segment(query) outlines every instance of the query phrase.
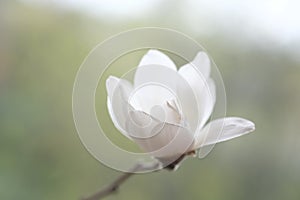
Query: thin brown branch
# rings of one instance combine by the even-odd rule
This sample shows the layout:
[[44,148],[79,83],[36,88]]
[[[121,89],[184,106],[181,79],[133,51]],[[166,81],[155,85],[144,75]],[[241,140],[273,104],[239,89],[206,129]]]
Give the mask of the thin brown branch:
[[158,162],[154,162],[150,164],[143,164],[137,163],[129,172],[121,174],[120,176],[111,183],[104,188],[103,188],[91,195],[86,197],[82,198],[82,200],[98,200],[103,198],[107,196],[116,192],[122,183],[123,183],[138,171],[147,171],[145,170],[157,171],[159,168],[159,164]]

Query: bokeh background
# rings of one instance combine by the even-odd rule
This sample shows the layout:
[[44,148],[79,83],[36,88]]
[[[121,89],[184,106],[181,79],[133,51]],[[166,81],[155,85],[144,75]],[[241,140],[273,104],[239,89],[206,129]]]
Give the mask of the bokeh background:
[[[295,1],[276,0],[232,1],[200,1],[142,0],[138,1],[106,0],[101,1],[83,0],[66,1],[0,0],[0,199],[35,199],[54,200],[77,199],[96,190],[116,177],[119,173],[99,163],[84,148],[77,135],[73,121],[71,105],[72,88],[76,73],[85,57],[93,47],[111,35],[133,28],[147,26],[157,26],[178,30],[194,38],[205,47],[218,66],[223,77],[227,93],[227,116],[242,116],[255,122],[257,130],[252,134],[217,145],[205,160],[189,159],[174,173],[164,171],[157,173],[136,176],[123,185],[120,191],[106,199],[193,199],[210,200],[215,199],[230,200],[239,199],[300,200],[300,134],[299,130],[300,108],[300,18],[298,10],[300,4]],[[98,117],[107,116],[106,108],[99,108]],[[106,128],[114,129],[109,121]]]

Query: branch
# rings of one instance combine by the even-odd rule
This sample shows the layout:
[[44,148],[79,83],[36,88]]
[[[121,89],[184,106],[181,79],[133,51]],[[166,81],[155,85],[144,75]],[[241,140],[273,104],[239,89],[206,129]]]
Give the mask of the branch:
[[138,163],[129,171],[131,172],[124,173],[121,175],[110,184],[105,187],[106,188],[101,189],[93,194],[87,197],[82,198],[82,200],[98,200],[103,198],[117,191],[121,184],[123,183],[133,175],[136,173],[134,172],[150,170],[158,171],[159,169],[160,164],[158,162],[154,162],[150,164],[144,164]]

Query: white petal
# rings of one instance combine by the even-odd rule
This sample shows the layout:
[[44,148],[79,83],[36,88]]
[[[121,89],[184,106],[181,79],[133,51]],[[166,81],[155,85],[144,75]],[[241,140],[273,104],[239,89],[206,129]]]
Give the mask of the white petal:
[[[140,93],[139,98],[137,98],[130,103],[137,109],[139,108],[149,114],[151,109],[156,105],[160,106],[164,103],[173,99],[176,99],[182,112],[192,131],[196,131],[199,116],[197,110],[197,101],[193,94],[194,93],[189,84],[177,71],[171,69],[160,65],[151,65],[147,66],[141,66],[137,69],[134,80],[135,90],[139,90],[139,88],[146,87],[150,85],[157,85],[153,87],[153,90],[143,89],[144,91],[137,92]],[[177,97],[170,95],[170,92],[178,96]],[[164,89],[157,89],[157,86],[160,86]],[[200,96],[201,91],[199,91]],[[153,53],[156,51],[152,51]],[[189,79],[189,77],[186,78]]]
[[[180,125],[186,127],[186,122],[182,112],[175,98],[171,100],[167,101],[163,106],[166,115],[165,118],[165,122],[169,122],[168,123]],[[154,115],[151,113],[152,116],[156,116]]]
[[135,88],[141,85],[142,84],[150,82],[154,82],[158,83],[165,84],[174,88],[176,84],[176,77],[177,71],[176,66],[170,58],[161,52],[156,50],[150,50],[142,59],[139,64],[139,65],[136,70],[134,78],[134,84]]
[[201,51],[203,52],[199,52],[194,59],[190,64],[194,65],[199,72],[206,78],[208,78],[210,75],[211,68],[210,67],[210,60],[208,56],[205,52]]
[[189,85],[187,81],[183,80],[181,80],[182,78],[177,82],[177,94],[180,107],[183,114],[184,120],[187,121],[189,129],[193,132],[195,132],[197,128],[200,118],[198,104],[198,98],[195,96],[194,91]]
[[[181,96],[177,94],[177,86],[180,82],[184,81],[177,72],[165,67],[152,65],[152,66],[140,67],[135,77],[135,88],[130,97],[129,103],[135,108],[143,111],[151,115],[155,109],[160,107],[164,114],[163,118],[166,117],[170,119],[178,117],[177,115],[173,117],[170,114],[168,107],[166,107],[168,101],[174,100],[174,99],[181,103]],[[170,121],[166,121],[170,123],[175,123],[174,119]],[[189,98],[184,96],[183,98]],[[183,80],[178,80],[181,78]]]
[[107,104],[108,112],[112,121],[114,125],[123,135],[127,136],[127,135],[126,131],[122,128],[121,127],[118,122],[116,117],[113,111],[113,109],[109,98],[107,98]]
[[[119,90],[121,90],[123,91],[122,94],[124,98],[127,98],[130,94],[132,90],[132,85],[127,80],[116,78],[118,77],[113,76],[109,76],[106,81],[106,88],[108,95],[109,98],[112,99],[115,92],[119,92]],[[117,88],[118,85],[118,90]]]
[[[149,66],[139,67],[138,72],[135,76],[135,89],[132,96],[131,95],[130,103],[135,109],[139,109],[151,115],[151,109],[155,106],[161,106],[172,99],[176,99],[179,105],[180,109],[183,113],[189,123],[191,130],[195,132],[199,116],[197,111],[199,110],[197,107],[197,100],[194,94],[193,90],[186,79],[176,72],[165,67],[153,65]],[[201,95],[201,91],[199,91],[199,96]],[[168,121],[166,121],[172,123],[174,122]]]
[[179,126],[167,123],[161,123],[156,126],[152,131],[152,133],[156,133],[156,135],[148,140],[147,142],[151,148],[151,155],[152,155],[158,158],[164,158],[175,159],[172,161],[174,161],[179,157],[185,153],[191,151],[194,145],[194,137],[192,133],[186,128]]
[[193,61],[181,67],[180,66],[179,72],[181,75],[189,79],[192,84],[190,85],[195,85],[197,88],[202,87],[204,87],[204,83],[202,82],[201,84],[199,81],[199,76],[202,81],[205,81],[208,77],[209,79],[211,69],[210,62],[209,58],[205,52],[199,52],[196,56]]
[[[192,149],[193,147],[194,136],[186,128],[167,123],[161,123],[147,114],[140,111],[134,111],[130,113],[131,118],[127,120],[126,126],[126,130],[131,133],[133,139],[140,147],[144,152],[156,157],[163,158],[169,158],[179,156]],[[150,117],[152,120],[148,121]]]
[[129,116],[128,117],[125,124],[126,130],[134,140],[135,140],[152,137],[152,129],[157,125],[161,123],[160,121],[152,117],[146,113],[142,111],[133,110],[129,112]]
[[157,119],[161,122],[166,122],[174,124],[179,124],[183,123],[183,119],[182,112],[179,111],[177,105],[174,105],[174,102],[176,102],[176,96],[172,93],[164,88],[158,85],[147,85],[147,86],[139,88],[134,91],[130,97],[129,102],[136,110],[142,111],[152,116]]
[[141,66],[137,68],[135,73],[134,80],[134,87],[136,88],[144,84],[151,83],[156,83],[161,84],[167,86],[173,90],[176,86],[176,82],[178,78],[178,76],[177,71],[175,71],[167,67],[160,65],[156,65],[152,64],[154,65]]
[[198,133],[197,134],[195,145],[195,149],[197,149],[204,146],[216,144],[216,143],[226,141],[243,135],[251,132],[255,130],[255,126],[254,123],[248,120],[242,118],[234,117],[227,117],[229,118],[218,119],[211,122],[207,124],[203,130]]
[[[206,122],[211,114],[216,101],[215,86],[214,81],[209,77],[210,73],[210,62],[208,56],[203,52],[199,52],[195,58],[192,62],[185,65],[179,69],[179,73],[188,83],[192,89],[198,105],[198,115],[199,121],[198,128],[202,128],[202,127]],[[191,110],[195,108],[191,108]]]
[[162,85],[154,83],[150,83],[148,84],[140,86],[142,87],[135,88],[131,95],[129,99],[129,103],[136,109],[139,109],[149,114],[150,114],[153,107],[157,106],[161,106],[167,102],[167,100],[175,99],[176,97],[172,91],[166,87]]
[[201,119],[199,122],[199,128],[202,128],[203,126],[207,121],[211,115],[212,112],[216,101],[216,87],[214,82],[210,77],[207,81],[207,85],[202,89],[198,102],[198,106],[199,118]]
[[115,77],[111,76],[106,80],[106,87],[108,95],[107,99],[107,103],[108,111],[112,120],[112,121],[117,129],[124,135],[129,138],[130,138],[129,134],[126,132],[125,127],[125,122],[128,117],[128,113],[131,109],[130,106],[127,101],[131,91],[132,91],[132,87],[130,83],[125,80],[119,79]]
[[161,65],[169,68],[173,70],[177,71],[176,65],[174,63],[168,56],[161,52],[157,50],[149,50],[143,57],[140,62],[139,65],[139,66],[150,65]]

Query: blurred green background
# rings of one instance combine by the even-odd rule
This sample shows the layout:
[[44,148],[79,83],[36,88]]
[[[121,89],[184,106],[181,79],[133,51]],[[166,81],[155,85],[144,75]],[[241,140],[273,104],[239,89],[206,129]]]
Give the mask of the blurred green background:
[[[225,4],[220,1],[204,2],[198,4],[193,1],[141,1],[135,4],[130,1],[106,1],[96,3],[92,1],[29,1],[1,0],[0,6],[0,199],[43,199],[47,200],[60,199],[77,199],[96,190],[116,177],[119,173],[102,165],[87,152],[78,138],[73,121],[71,108],[73,83],[78,69],[85,57],[95,45],[112,35],[131,28],[146,26],[157,26],[171,28],[182,32],[194,38],[205,47],[218,66],[225,83],[228,103],[227,116],[242,116],[254,121],[257,129],[254,133],[229,142],[218,144],[205,160],[189,159],[185,161],[179,170],[174,173],[164,171],[157,173],[136,176],[123,185],[120,191],[106,199],[194,199],[209,200],[214,199],[231,200],[235,199],[294,200],[300,199],[300,135],[299,130],[300,108],[300,36],[299,16],[295,10],[297,6],[291,3],[286,5],[281,1],[256,1],[249,3],[233,3]],[[107,110],[99,110],[98,117],[107,116]]]

